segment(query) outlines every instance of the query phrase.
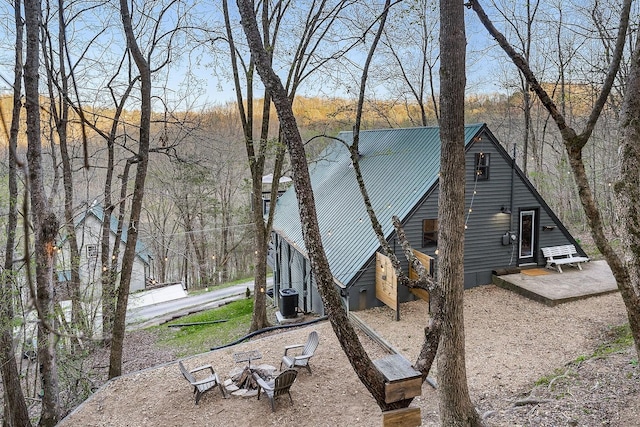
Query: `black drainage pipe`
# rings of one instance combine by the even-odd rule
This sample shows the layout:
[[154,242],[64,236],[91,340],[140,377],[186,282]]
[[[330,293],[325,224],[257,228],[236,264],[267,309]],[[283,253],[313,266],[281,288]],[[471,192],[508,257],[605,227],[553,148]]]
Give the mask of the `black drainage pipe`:
[[305,326],[320,322],[328,319],[326,315],[306,322],[281,325],[273,326],[265,328],[252,332],[245,336],[233,342],[209,349],[212,351],[221,349],[235,345],[240,343],[244,341],[257,335],[275,330],[288,328]]

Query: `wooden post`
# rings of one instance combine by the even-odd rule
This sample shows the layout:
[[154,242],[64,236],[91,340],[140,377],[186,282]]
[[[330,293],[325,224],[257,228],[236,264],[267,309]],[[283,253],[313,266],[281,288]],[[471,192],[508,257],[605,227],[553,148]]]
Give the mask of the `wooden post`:
[[420,408],[409,407],[400,409],[383,412],[383,427],[416,427],[421,426],[422,422]]
[[399,354],[395,354],[373,361],[376,368],[382,373],[385,378],[385,403],[391,403],[421,395],[421,390],[422,382],[421,373],[413,368],[408,360]]

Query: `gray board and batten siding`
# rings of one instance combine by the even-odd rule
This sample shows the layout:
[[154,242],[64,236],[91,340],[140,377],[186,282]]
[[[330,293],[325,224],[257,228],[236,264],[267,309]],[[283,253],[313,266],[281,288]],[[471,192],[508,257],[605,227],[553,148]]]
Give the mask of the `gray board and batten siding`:
[[[466,176],[465,288],[491,283],[492,270],[500,268],[519,266],[524,260],[519,257],[519,237],[520,212],[531,213],[535,220],[533,228],[535,246],[527,263],[545,265],[540,248],[569,243],[575,245],[580,254],[584,252],[490,131],[484,123],[465,126]],[[394,214],[398,216],[414,249],[435,257],[435,246],[423,246],[423,219],[437,219],[438,199],[438,176],[440,161],[440,137],[438,127],[372,130],[360,132],[360,165],[371,201],[385,234],[393,246],[405,272],[408,264],[395,237],[391,219]],[[338,141],[325,149],[316,162],[309,166],[323,244],[335,281],[349,309],[358,310],[382,304],[375,297],[375,254],[379,249],[379,244],[370,224],[346,147]],[[295,288],[299,294],[299,306],[302,311],[324,312],[305,250],[294,188],[290,188],[277,201],[269,263],[274,269],[275,293],[281,288]],[[487,180],[476,179],[476,156],[479,152],[488,155]],[[401,288],[399,294],[400,302],[414,299],[408,290]],[[351,144],[352,132],[342,132],[337,137]],[[503,244],[503,236],[510,231],[515,239],[511,244]],[[507,208],[511,213],[503,213]]]

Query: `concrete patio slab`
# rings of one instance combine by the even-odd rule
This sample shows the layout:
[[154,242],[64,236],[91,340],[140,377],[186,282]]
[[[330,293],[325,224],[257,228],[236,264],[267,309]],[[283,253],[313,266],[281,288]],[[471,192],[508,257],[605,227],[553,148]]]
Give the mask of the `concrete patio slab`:
[[567,266],[562,273],[542,267],[531,270],[523,270],[519,273],[493,276],[493,284],[511,290],[524,296],[551,306],[571,301],[618,291],[617,285],[610,268],[604,260],[582,263],[582,271],[577,268]]

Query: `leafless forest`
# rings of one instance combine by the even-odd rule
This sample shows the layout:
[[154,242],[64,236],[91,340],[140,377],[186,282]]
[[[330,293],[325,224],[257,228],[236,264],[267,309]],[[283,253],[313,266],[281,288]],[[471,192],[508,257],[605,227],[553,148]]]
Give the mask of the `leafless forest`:
[[[63,361],[77,356],[92,342],[111,346],[110,376],[118,376],[127,300],[140,244],[149,258],[145,275],[147,287],[182,281],[189,289],[203,288],[250,276],[263,284],[270,223],[261,199],[274,199],[276,188],[262,183],[264,176],[291,176],[294,166],[272,96],[261,80],[235,2],[166,0],[120,2],[13,0],[2,5],[0,80],[1,137],[0,198],[4,261],[0,311],[5,425],[55,425],[60,416],[91,393],[84,381],[81,360],[71,371]],[[478,19],[476,0],[464,7],[467,46],[464,121],[486,123],[564,223],[577,235],[589,235],[591,228],[574,175],[566,137],[557,123],[560,116],[567,128],[580,129],[593,122],[593,130],[579,154],[607,238],[618,248],[625,224],[615,187],[629,170],[623,168],[624,119],[628,80],[633,78],[640,11],[639,2],[610,0],[544,2],[495,0],[482,2],[494,24],[537,78],[537,85],[517,66]],[[442,125],[440,66],[441,14],[436,0],[378,1],[336,0],[328,1],[269,1],[253,3],[265,50],[291,104],[309,162],[340,130],[392,128]],[[96,244],[77,231],[80,219],[96,206],[102,215]],[[95,276],[88,282],[83,273],[83,255],[95,252]],[[25,352],[41,361],[42,373],[26,372]],[[264,324],[263,301],[257,295],[253,330]],[[609,82],[611,87],[600,109],[600,93]],[[616,53],[622,54],[619,66],[611,73]],[[556,113],[538,95],[547,93]],[[595,255],[599,248],[585,247]]]

